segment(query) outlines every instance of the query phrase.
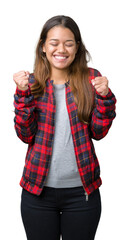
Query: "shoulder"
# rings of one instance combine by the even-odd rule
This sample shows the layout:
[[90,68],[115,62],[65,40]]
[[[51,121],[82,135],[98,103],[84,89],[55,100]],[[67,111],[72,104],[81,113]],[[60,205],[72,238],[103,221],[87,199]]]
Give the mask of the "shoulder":
[[102,76],[100,72],[96,69],[92,68],[88,68],[89,70],[89,76],[90,78],[94,78],[97,77]]

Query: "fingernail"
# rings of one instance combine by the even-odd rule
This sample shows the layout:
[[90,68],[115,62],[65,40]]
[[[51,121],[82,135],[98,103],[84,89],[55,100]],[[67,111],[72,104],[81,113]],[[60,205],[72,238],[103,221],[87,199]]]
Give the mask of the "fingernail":
[[94,80],[91,80],[93,87],[95,84]]

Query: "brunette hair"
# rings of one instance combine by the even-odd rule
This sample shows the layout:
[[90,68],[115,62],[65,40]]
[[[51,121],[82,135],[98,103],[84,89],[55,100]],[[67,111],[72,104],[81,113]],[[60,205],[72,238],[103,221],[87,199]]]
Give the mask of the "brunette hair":
[[36,81],[35,82],[31,87],[31,91],[35,98],[39,96],[43,95],[45,86],[46,86],[46,81],[50,76],[50,66],[45,54],[43,51],[43,44],[45,43],[47,36],[48,31],[52,28],[56,26],[62,26],[71,30],[74,35],[76,43],[78,43],[79,47],[74,60],[71,64],[68,69],[68,78],[71,89],[72,92],[74,96],[74,100],[77,106],[77,111],[79,120],[85,123],[88,123],[91,114],[94,106],[94,98],[91,84],[89,81],[89,69],[87,65],[87,64],[91,57],[82,40],[79,28],[73,19],[67,16],[59,15],[54,17],[53,17],[47,21],[44,25],[42,30],[40,36],[36,49],[36,56],[34,66],[34,76]]

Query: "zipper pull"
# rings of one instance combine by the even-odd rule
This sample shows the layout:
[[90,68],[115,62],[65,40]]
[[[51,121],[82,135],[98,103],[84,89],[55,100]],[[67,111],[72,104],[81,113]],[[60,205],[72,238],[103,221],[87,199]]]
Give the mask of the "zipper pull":
[[88,195],[86,191],[85,190],[86,201],[88,201]]

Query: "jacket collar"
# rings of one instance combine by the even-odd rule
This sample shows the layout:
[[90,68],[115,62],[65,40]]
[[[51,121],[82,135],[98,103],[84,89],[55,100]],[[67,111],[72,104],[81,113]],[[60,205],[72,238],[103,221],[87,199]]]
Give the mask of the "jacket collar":
[[[50,82],[51,85],[53,85],[53,81],[55,80],[47,79],[46,83],[48,83],[47,86]],[[70,81],[69,79],[66,83],[65,81],[65,85],[68,86],[70,82]]]

